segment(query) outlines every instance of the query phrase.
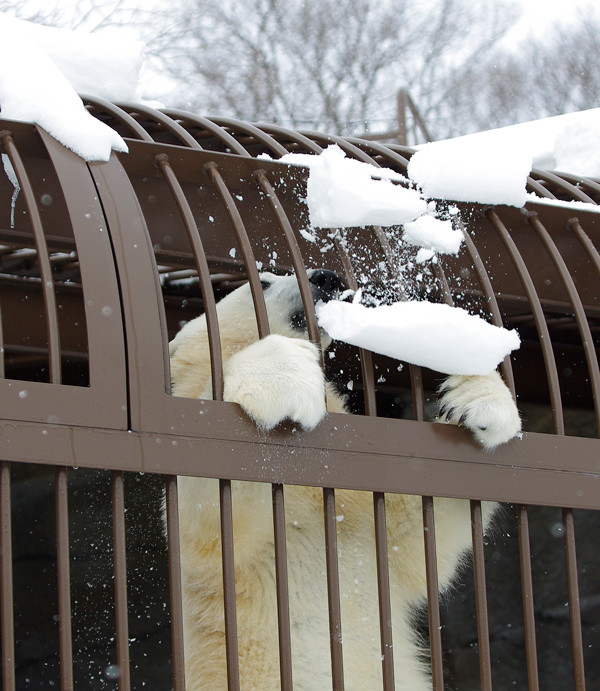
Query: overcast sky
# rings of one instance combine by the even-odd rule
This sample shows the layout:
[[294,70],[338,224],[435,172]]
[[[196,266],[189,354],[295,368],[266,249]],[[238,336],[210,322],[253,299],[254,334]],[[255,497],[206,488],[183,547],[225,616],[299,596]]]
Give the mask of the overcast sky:
[[524,37],[529,33],[540,34],[546,29],[548,25],[559,20],[564,23],[575,18],[580,11],[595,7],[599,12],[599,5],[598,0],[516,0],[522,7],[522,17],[515,29],[511,33],[511,39],[519,39]]

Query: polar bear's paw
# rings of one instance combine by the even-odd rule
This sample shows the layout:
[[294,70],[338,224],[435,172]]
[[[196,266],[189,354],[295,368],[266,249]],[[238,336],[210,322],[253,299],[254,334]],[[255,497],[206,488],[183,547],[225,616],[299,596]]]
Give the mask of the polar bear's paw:
[[326,414],[325,391],[325,379],[319,363],[319,353],[315,345],[303,339],[272,334],[233,355],[224,365],[224,400],[238,403],[260,428],[270,430],[285,419],[291,419],[309,430],[315,427]]
[[497,371],[485,376],[469,376],[455,375],[448,377],[439,389],[440,397],[439,421],[450,422],[470,429],[476,439],[485,449],[490,450],[516,436],[521,431],[521,422],[516,405],[509,390]]

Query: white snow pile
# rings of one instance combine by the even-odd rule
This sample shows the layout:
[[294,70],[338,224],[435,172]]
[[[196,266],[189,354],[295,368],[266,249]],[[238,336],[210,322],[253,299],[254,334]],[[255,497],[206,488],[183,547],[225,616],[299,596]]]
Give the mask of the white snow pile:
[[563,171],[586,177],[600,178],[600,108],[575,114],[578,118],[572,117],[566,121],[555,138],[554,148],[555,168],[559,171]]
[[[340,228],[372,225],[383,226],[404,226],[403,240],[431,251],[427,258],[432,258],[435,252],[457,254],[462,241],[462,231],[453,229],[451,220],[443,221],[433,216],[435,205],[430,205],[417,190],[396,184],[392,181],[410,183],[405,177],[389,169],[381,168],[347,157],[339,146],[331,145],[319,155],[305,154],[288,154],[280,158],[281,162],[309,167],[306,202],[308,207],[310,221],[312,228]],[[313,243],[315,238],[305,232],[303,236]]]
[[[127,151],[127,145],[116,132],[89,114],[70,82],[49,55],[53,54],[78,88],[111,97],[127,97],[125,90],[117,87],[138,82],[133,76],[139,67],[129,42],[126,50],[110,49],[105,39],[97,39],[92,35],[40,26],[18,20],[0,13],[0,64],[5,66],[0,72],[0,105],[2,118],[37,123],[59,141],[84,159],[90,161],[107,161],[112,150]],[[126,69],[125,64],[133,64],[132,68]]]
[[338,145],[328,146],[320,155],[302,154],[289,154],[282,157],[280,162],[307,166],[310,171],[307,186],[307,201],[311,224],[314,228],[355,227],[370,225],[392,226],[404,224],[427,212],[427,203],[417,191],[393,184],[392,180],[407,182],[404,177],[389,169],[378,168],[369,164],[348,158]]
[[458,140],[448,140],[427,144],[413,155],[409,162],[407,171],[411,180],[417,184],[426,197],[447,200],[473,202],[488,204],[503,204],[521,208],[527,200],[526,183],[532,167],[532,155],[528,149],[517,146],[510,142],[497,142],[492,138],[483,144],[465,137]]
[[353,302],[331,301],[317,305],[318,324],[334,339],[406,362],[426,367],[445,374],[484,375],[493,371],[505,356],[520,346],[520,340],[516,331],[493,326],[484,320],[461,309],[442,304],[412,301],[369,307]]
[[[480,154],[492,161],[489,152],[513,152],[517,150],[523,152],[532,159],[532,167],[570,173],[578,176],[600,178],[600,107],[513,125],[463,136],[441,142],[436,142],[435,146],[449,145],[454,146],[457,154],[456,166],[465,167],[460,159],[463,151],[472,151],[477,158]],[[427,144],[416,148],[420,150],[434,145]]]

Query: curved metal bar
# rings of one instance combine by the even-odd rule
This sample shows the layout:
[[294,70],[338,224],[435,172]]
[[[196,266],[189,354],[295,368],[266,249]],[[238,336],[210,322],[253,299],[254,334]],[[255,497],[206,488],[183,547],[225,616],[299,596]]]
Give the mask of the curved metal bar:
[[557,197],[552,193],[543,185],[536,180],[530,175],[529,175],[527,179],[527,189],[531,190],[539,194],[542,198],[557,199]]
[[561,189],[570,193],[574,200],[595,204],[594,200],[592,199],[579,188],[566,180],[551,172],[536,169],[533,171],[537,177],[555,184]]
[[563,258],[550,235],[535,213],[529,213],[528,222],[536,231],[550,256],[552,261],[558,272],[572,305],[582,344],[590,378],[595,411],[597,432],[600,437],[600,369],[589,324],[582,302],[572,277]]
[[275,139],[255,125],[234,118],[220,117],[211,117],[212,122],[222,127],[227,127],[237,132],[246,134],[254,138],[258,142],[270,149],[274,154],[280,157],[289,153],[287,149],[284,147]]
[[526,265],[515,243],[496,212],[490,209],[485,213],[498,233],[509,254],[518,273],[528,298],[540,339],[540,345],[542,350],[548,382],[553,415],[555,434],[564,434],[564,420],[557,368],[552,348],[549,331],[538,295]]
[[[498,303],[490,278],[473,240],[461,222],[462,230],[466,248],[473,266],[477,274],[482,291],[487,300],[492,316],[492,321],[495,326],[502,327],[503,323],[501,314]],[[510,355],[506,355],[501,365],[503,377],[512,394],[516,401],[516,391],[514,377]]]
[[58,316],[52,269],[43,226],[32,186],[18,150],[9,131],[4,131],[0,133],[0,138],[10,160],[23,193],[33,232],[39,266],[46,317],[49,358],[49,371],[50,383],[61,384],[61,358]]
[[[359,347],[359,354],[361,365],[361,369],[363,380],[363,390],[365,409],[366,416],[377,416],[376,392],[373,363],[373,359],[371,351]],[[337,234],[334,242],[343,266],[346,284],[349,289],[356,291],[358,286],[353,268],[347,253]]]
[[179,182],[169,162],[166,154],[159,154],[156,158],[156,162],[164,177],[175,199],[182,217],[197,267],[200,285],[204,299],[206,319],[208,328],[208,337],[211,366],[211,373],[213,396],[214,400],[223,400],[223,367],[218,319],[208,264],[202,243],[192,211]]
[[309,338],[320,350],[320,339],[314,304],[310,286],[301,252],[291,224],[264,170],[258,170],[253,173],[270,203],[287,242],[299,287],[307,324]]
[[208,118],[194,115],[186,111],[175,109],[163,109],[162,112],[169,117],[183,121],[202,128],[207,132],[213,135],[235,154],[237,154],[246,158],[250,157],[249,153],[231,134]]
[[573,218],[568,221],[567,225],[575,235],[586,251],[600,278],[600,253],[584,230],[577,218]]
[[233,226],[242,255],[248,277],[256,315],[259,338],[263,338],[269,334],[269,322],[259,275],[253,250],[241,216],[236,204],[215,163],[210,163],[205,166],[206,172],[217,189],[225,206]]
[[303,130],[302,134],[321,146],[322,144],[339,146],[342,150],[356,160],[373,165],[377,167],[381,167],[378,162],[346,138],[339,136]]
[[125,102],[118,104],[121,109],[127,109],[128,115],[133,118],[133,113],[138,113],[141,115],[145,115],[162,125],[185,145],[191,148],[201,150],[202,148],[198,141],[183,127],[177,122],[160,111],[150,107],[139,104]]
[[366,140],[358,138],[350,137],[346,140],[362,150],[371,149],[376,153],[380,155],[395,165],[402,169],[402,173],[406,174],[407,167],[410,159],[406,157],[394,149],[370,140]]
[[323,148],[302,133],[283,127],[272,124],[262,123],[255,123],[255,125],[265,132],[281,136],[287,140],[295,143],[306,149],[311,153],[320,154],[323,150]]
[[81,95],[82,100],[93,107],[104,110],[119,121],[125,125],[132,131],[133,138],[137,138],[143,141],[151,142],[155,141],[148,132],[141,126],[139,122],[123,109],[108,101],[97,96],[89,96]]
[[582,177],[561,171],[562,172],[556,172],[555,170],[555,174],[571,183],[572,183],[581,188],[587,188],[596,193],[600,195],[600,182],[591,178],[587,177]]

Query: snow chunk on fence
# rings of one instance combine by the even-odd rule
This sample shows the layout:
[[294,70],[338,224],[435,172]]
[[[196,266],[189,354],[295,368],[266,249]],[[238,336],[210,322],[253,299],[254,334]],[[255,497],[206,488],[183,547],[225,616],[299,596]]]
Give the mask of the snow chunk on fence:
[[67,79],[48,55],[28,33],[26,22],[21,22],[0,14],[0,63],[6,66],[0,72],[0,102],[3,118],[32,122],[41,126],[52,136],[85,160],[92,161],[107,161],[112,150],[127,151],[127,146],[121,137],[113,130],[88,113],[79,97]]
[[437,304],[424,301],[410,301],[372,307],[354,303],[332,301],[317,305],[317,313],[319,324],[332,338],[406,362],[426,367],[444,374],[484,375],[493,371],[506,355],[520,346],[518,332],[494,326],[477,316],[445,304]]
[[411,180],[419,186],[424,196],[437,199],[522,207],[527,200],[526,183],[532,167],[532,155],[529,150],[506,141],[497,141],[493,139],[481,140],[473,136],[427,144],[417,151],[409,161],[407,172]]
[[307,202],[311,225],[316,228],[355,227],[370,225],[391,226],[404,224],[417,218],[427,211],[427,203],[416,190],[403,187],[391,181],[407,182],[406,178],[393,171],[348,158],[339,146],[331,145],[318,156],[307,154],[289,154],[282,157],[280,162],[307,166],[310,170],[307,186]]
[[429,215],[424,215],[413,221],[404,224],[403,241],[416,246],[439,253],[457,255],[463,239],[463,235],[461,229],[453,229],[452,221],[448,220],[442,220]]

